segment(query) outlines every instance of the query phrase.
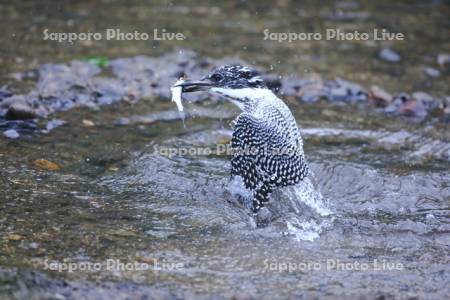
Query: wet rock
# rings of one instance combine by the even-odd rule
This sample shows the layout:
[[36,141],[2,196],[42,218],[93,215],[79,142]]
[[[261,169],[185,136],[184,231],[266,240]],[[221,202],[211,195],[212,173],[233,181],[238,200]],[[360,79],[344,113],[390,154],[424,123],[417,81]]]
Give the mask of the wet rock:
[[368,92],[359,85],[343,79],[337,78],[338,79],[327,81],[326,83],[326,87],[328,91],[328,99],[331,101],[356,102],[366,101],[368,97]]
[[4,136],[8,137],[6,138],[16,139],[20,137],[20,134],[14,129],[11,129],[7,130],[3,132]]
[[378,139],[375,139],[373,143],[374,146],[379,147],[385,150],[389,151],[396,150],[400,150],[403,146],[403,148],[413,143],[414,141],[414,136],[410,133],[404,130],[384,135]]
[[441,74],[439,70],[434,68],[428,67],[427,66],[424,70],[425,74],[431,77],[439,77],[440,75]]
[[10,105],[6,113],[5,118],[8,120],[20,120],[33,119],[37,117],[36,113],[33,108],[30,107],[30,106],[23,102],[17,102]]
[[34,119],[28,120],[5,120],[0,118],[0,129],[7,130],[12,129],[19,133],[20,134],[26,134],[35,132],[39,129]]
[[312,76],[308,78],[301,79],[294,76],[289,76],[291,77],[283,78],[282,81],[281,94],[285,96],[295,96],[304,102],[309,103],[318,101],[321,98],[328,98],[328,93],[325,87],[324,82],[320,77],[316,76]]
[[12,93],[7,90],[3,88],[0,88],[0,101],[2,101],[4,99],[12,96]]
[[[34,73],[37,81],[36,87],[26,94],[20,95],[12,95],[8,91],[0,90],[0,127],[4,129],[15,129],[19,134],[39,128],[31,120],[37,117],[46,117],[56,112],[64,111],[81,106],[98,109],[101,105],[108,105],[123,100],[133,102],[146,97],[153,97],[170,98],[170,87],[181,74],[187,74],[189,78],[196,79],[200,78],[209,72],[214,67],[226,64],[240,64],[249,65],[244,61],[235,58],[213,59],[200,57],[193,51],[181,49],[156,57],[139,56],[128,58],[122,58],[111,60],[108,64],[114,77],[100,77],[102,69],[94,64],[83,61],[73,61],[68,64],[48,64],[40,66]],[[258,70],[264,78],[270,88],[284,96],[293,96],[304,102],[315,102],[322,98],[334,102],[355,102],[366,101],[370,94],[359,85],[342,79],[326,80],[318,76],[312,76],[305,78],[301,78],[295,75],[283,77],[272,73],[268,73]],[[390,108],[392,96],[378,88],[371,88],[369,101],[376,106],[386,107],[386,111],[400,114],[398,105],[402,105],[402,113],[407,114],[420,115],[420,105],[398,103]],[[216,101],[220,97],[203,93],[190,93],[182,96],[189,102],[208,100]],[[434,101],[424,101],[422,97],[415,96],[428,110],[435,106]],[[13,120],[24,120],[24,123],[14,123]],[[392,50],[386,48],[389,57]],[[54,125],[49,122],[49,129]]]
[[414,99],[424,104],[427,110],[432,110],[438,107],[439,105],[438,101],[431,96],[430,94],[420,91],[412,93],[412,96]]
[[437,56],[437,61],[438,65],[443,66],[450,64],[450,54],[446,53],[442,53]]
[[399,115],[407,117],[414,121],[418,121],[419,122],[424,120],[427,115],[426,105],[421,101],[419,101],[408,94],[404,93],[400,93],[399,95],[395,96],[391,104],[384,109],[385,112],[394,115]]
[[370,90],[369,91],[368,99],[370,104],[371,104],[377,107],[385,107],[389,105],[392,101],[393,100],[393,96],[389,93],[377,86],[372,86]]
[[66,121],[59,119],[53,119],[49,121],[48,121],[46,125],[45,132],[46,133],[47,133],[67,123]]
[[384,48],[380,51],[379,56],[379,58],[385,61],[393,63],[399,62],[401,59],[400,55],[396,52],[393,50],[389,48]]
[[122,85],[121,85],[119,80],[102,78],[94,78],[92,83],[93,87],[93,91],[98,98],[97,98],[96,102],[101,105],[108,105],[119,101],[125,98],[126,94],[126,91]]

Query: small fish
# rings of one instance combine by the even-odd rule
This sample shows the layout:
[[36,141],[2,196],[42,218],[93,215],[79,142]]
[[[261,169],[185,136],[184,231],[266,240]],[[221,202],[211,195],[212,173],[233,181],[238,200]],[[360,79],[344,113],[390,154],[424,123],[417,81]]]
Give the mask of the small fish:
[[177,85],[184,82],[184,80],[185,79],[181,78],[171,87],[172,98],[172,102],[175,102],[179,111],[182,112],[183,112],[182,97],[181,98],[182,92],[182,87]]
[[180,116],[183,121],[185,117],[184,110],[182,102],[182,87],[180,86],[175,86],[185,81],[183,78],[180,78],[171,88],[172,98],[172,102],[175,102],[177,106],[178,111],[180,112]]

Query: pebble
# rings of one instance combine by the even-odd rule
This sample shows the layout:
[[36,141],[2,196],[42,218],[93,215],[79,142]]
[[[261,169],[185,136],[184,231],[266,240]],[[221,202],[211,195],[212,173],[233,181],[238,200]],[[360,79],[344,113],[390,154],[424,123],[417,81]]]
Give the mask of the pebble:
[[6,138],[16,139],[20,137],[20,134],[14,129],[11,129],[7,130],[3,132],[4,136],[8,137]]
[[420,91],[412,93],[412,97],[416,100],[419,101],[424,104],[427,110],[432,110],[438,107],[440,105],[439,104],[430,94]]
[[83,119],[82,122],[83,126],[86,127],[94,127],[95,125],[95,123],[93,121],[85,119]]
[[401,59],[400,55],[396,52],[393,50],[389,48],[384,48],[380,51],[379,56],[380,58],[385,61],[395,63],[400,61]]
[[368,97],[368,92],[358,84],[345,80],[338,78],[334,80],[330,80],[325,83],[325,87],[327,92],[329,101],[336,101],[355,102],[366,101]]
[[389,105],[392,101],[393,100],[393,96],[392,95],[381,88],[377,86],[372,86],[370,90],[369,91],[369,103],[377,107],[385,107]]
[[442,53],[437,56],[437,61],[438,65],[443,66],[449,64],[450,64],[450,54],[446,53]]
[[46,125],[46,132],[50,132],[50,131],[63,125],[67,123],[66,121],[59,119],[53,119],[49,121],[48,121]]
[[21,102],[15,102],[17,103],[12,103],[9,107],[6,113],[5,118],[8,120],[20,120],[33,119],[37,117],[36,113],[35,112],[30,106],[25,103]]
[[394,115],[401,115],[410,118],[411,120],[419,122],[424,120],[427,115],[426,105],[423,102],[416,99],[405,93],[401,93],[395,96],[391,104],[384,109],[385,112]]
[[434,68],[428,67],[427,66],[424,70],[426,75],[427,75],[434,78],[437,77],[439,77],[441,73],[440,72],[439,70]]

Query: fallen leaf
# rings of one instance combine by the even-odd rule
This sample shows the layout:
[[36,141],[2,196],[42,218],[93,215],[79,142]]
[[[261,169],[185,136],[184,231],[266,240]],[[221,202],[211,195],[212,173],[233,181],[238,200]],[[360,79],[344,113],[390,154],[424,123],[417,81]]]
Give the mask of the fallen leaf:
[[45,159],[38,159],[34,161],[34,166],[40,169],[45,170],[51,171],[55,171],[60,169],[60,166],[57,164],[53,162],[49,161]]

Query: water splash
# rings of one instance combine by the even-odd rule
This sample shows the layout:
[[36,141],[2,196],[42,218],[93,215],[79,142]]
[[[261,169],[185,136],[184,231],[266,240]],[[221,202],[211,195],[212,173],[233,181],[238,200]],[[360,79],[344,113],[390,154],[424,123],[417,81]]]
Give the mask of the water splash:
[[313,241],[318,238],[322,230],[322,225],[317,224],[314,220],[302,222],[295,218],[291,221],[286,221],[287,229],[287,234],[294,236],[296,240],[301,241],[301,240],[308,241]]
[[[256,223],[274,227],[281,226],[283,235],[294,236],[296,240],[313,241],[318,238],[321,232],[333,222],[332,212],[322,195],[313,182],[313,178],[308,177],[299,184],[294,186],[285,187],[275,190],[269,202],[259,213],[256,217]],[[250,211],[252,204],[252,192],[246,189],[241,177],[235,176],[231,180],[227,188],[232,200],[235,204],[239,205]]]
[[313,210],[318,214],[323,217],[331,215],[332,213],[319,190],[315,186],[312,181],[308,176],[300,184],[286,188],[281,191],[282,195],[290,201],[296,212],[300,212],[299,204],[302,203],[306,205]]

